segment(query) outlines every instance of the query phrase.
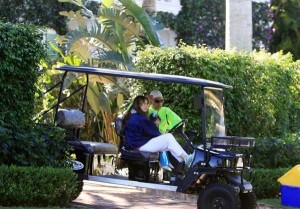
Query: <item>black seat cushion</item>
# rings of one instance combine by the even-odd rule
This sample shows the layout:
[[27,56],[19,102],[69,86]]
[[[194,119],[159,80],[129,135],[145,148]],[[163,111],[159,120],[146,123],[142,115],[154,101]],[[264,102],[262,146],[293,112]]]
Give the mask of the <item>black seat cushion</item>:
[[87,151],[88,153],[95,154],[117,154],[118,152],[118,147],[115,145],[108,143],[104,143],[88,141],[82,141],[76,140],[78,141],[69,141],[68,143],[75,148],[78,149]]
[[125,134],[125,130],[123,122],[123,118],[120,116],[118,116],[115,121],[115,129],[118,136],[120,136],[120,141],[119,150],[121,155],[120,156],[121,159],[129,161],[144,162],[154,161],[158,161],[159,159],[159,153],[142,152],[138,150],[135,150],[132,145],[131,145],[126,141]]
[[159,153],[142,152],[138,150],[132,150],[124,149],[124,147],[120,149],[121,157],[121,159],[125,160],[140,161],[145,161],[143,162],[150,161],[158,161],[159,159]]

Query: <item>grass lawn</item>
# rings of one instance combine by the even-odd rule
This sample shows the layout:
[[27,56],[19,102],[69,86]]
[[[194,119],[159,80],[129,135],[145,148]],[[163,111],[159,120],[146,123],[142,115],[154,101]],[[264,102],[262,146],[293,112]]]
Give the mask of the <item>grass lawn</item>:
[[260,199],[262,200],[258,200],[258,204],[259,203],[275,207],[279,209],[279,208],[282,209],[296,209],[292,207],[286,207],[281,205],[280,200],[281,199]]

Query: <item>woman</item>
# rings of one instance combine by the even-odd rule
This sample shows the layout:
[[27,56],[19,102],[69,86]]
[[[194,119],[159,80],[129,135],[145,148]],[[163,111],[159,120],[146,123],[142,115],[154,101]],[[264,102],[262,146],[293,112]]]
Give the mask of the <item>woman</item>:
[[142,151],[151,152],[155,152],[170,151],[173,156],[180,162],[184,161],[186,166],[189,166],[193,158],[193,154],[189,155],[186,153],[176,140],[173,135],[169,133],[161,135],[158,128],[155,123],[149,120],[148,117],[149,101],[147,97],[143,96],[137,96],[134,100],[132,105],[128,111],[124,118],[125,128],[125,135],[127,143],[131,145],[135,149]]

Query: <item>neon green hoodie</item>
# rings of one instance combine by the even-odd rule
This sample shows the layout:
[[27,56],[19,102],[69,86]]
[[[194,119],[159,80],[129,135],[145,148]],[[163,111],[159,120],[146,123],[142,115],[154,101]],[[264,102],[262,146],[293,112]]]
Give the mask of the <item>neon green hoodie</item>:
[[159,127],[159,131],[162,133],[165,133],[181,121],[181,118],[174,112],[169,108],[167,107],[162,107],[158,110],[159,111],[155,110],[151,105],[149,109],[149,114],[154,113],[154,112],[157,113],[161,120]]

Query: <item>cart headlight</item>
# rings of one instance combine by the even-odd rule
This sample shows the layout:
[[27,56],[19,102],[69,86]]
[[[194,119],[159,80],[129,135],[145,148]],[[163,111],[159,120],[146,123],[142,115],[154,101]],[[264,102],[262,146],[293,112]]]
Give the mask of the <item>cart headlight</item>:
[[224,168],[229,168],[233,166],[232,159],[223,158],[223,159],[218,161],[218,165],[216,166]]
[[243,168],[244,163],[243,162],[243,158],[241,157],[237,158],[225,158],[221,160],[218,161],[217,166],[217,167],[230,168]]
[[243,162],[243,158],[239,157],[238,159],[237,157],[236,167],[239,168],[243,168],[244,164]]

